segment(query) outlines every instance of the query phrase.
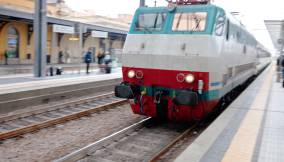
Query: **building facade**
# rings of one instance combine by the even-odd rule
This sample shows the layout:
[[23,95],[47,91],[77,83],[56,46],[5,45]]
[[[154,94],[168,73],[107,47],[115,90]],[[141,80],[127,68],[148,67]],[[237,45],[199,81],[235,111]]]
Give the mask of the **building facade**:
[[[63,4],[53,4],[48,6],[48,15],[47,22],[48,20],[46,47],[46,55],[47,63],[82,63],[84,54],[88,50],[92,50],[95,58],[99,51],[110,52],[114,49],[122,49],[126,35],[128,29],[128,25],[118,27],[113,23],[107,27],[104,25],[89,23],[71,16],[73,15],[68,15],[68,12],[74,12],[65,7],[63,13],[61,9],[62,5]],[[33,64],[35,54],[34,50],[33,16],[32,14],[34,5],[34,0],[0,0],[0,63],[4,63],[6,52],[9,56],[8,60],[9,64]],[[108,37],[92,37],[92,31],[99,31],[107,33]],[[54,30],[56,25],[63,27],[61,31]],[[74,32],[64,31],[64,28],[73,28]]]

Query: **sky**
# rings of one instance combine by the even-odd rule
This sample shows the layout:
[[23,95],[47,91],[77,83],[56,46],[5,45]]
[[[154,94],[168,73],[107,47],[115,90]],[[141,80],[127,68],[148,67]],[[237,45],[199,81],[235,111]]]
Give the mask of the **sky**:
[[[224,8],[228,11],[233,12],[240,12],[239,16],[242,22],[247,28],[251,32],[255,35],[258,40],[268,48],[272,50],[273,48],[270,38],[263,21],[264,20],[272,19],[273,20],[280,20],[284,19],[284,0],[214,0],[215,4]],[[133,14],[138,6],[139,8],[139,0],[65,0],[68,6],[75,10],[79,11],[86,10],[94,10],[96,14],[114,17],[116,17],[118,13]],[[150,6],[154,6],[156,0],[146,0],[146,5]],[[167,4],[164,0],[157,0],[157,6],[163,6]]]
[[122,13],[133,14],[139,5],[139,0],[65,0],[68,6],[76,10],[94,10],[97,14],[110,16],[115,17],[118,13]]
[[240,12],[240,15],[242,23],[246,26],[249,31],[254,34],[257,39],[260,42],[265,46],[272,51],[274,51],[274,47],[271,41],[271,39],[265,25],[263,21],[266,20],[283,20],[284,18],[284,1],[282,0],[228,0],[215,0],[215,4],[225,8],[228,11],[233,11]]

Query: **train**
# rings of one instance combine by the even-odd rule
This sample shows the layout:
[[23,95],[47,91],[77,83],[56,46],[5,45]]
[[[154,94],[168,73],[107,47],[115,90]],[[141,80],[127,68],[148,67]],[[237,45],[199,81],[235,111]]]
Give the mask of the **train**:
[[234,89],[243,84],[250,78],[256,75],[270,63],[270,54],[267,49],[256,40],[252,34],[248,32],[244,25],[239,21],[230,13],[225,11],[224,9],[204,0],[200,1],[192,0],[179,0],[175,2],[169,2],[169,5],[165,7],[141,7],[136,10],[131,26],[124,45],[122,57],[122,68],[123,80],[120,84],[115,86],[115,95],[118,97],[128,99],[132,109],[135,114],[181,122],[190,122],[203,119],[214,110],[220,101]]

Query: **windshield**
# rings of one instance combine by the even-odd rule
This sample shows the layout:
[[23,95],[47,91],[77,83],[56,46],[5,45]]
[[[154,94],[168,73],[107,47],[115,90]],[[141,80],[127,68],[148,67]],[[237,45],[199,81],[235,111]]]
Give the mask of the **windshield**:
[[136,23],[135,24],[135,30],[138,31],[150,32],[155,31],[161,31],[165,22],[166,18],[166,13],[143,13],[139,15]]
[[172,31],[186,31],[201,32],[205,30],[206,26],[207,12],[193,12],[191,13],[176,13],[174,17],[174,20],[172,26]]

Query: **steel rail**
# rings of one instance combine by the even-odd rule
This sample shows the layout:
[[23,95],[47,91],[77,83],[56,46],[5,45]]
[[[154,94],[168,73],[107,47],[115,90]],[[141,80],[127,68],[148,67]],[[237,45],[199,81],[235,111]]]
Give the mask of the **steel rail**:
[[[17,119],[17,118],[21,118],[33,115],[41,114],[42,113],[52,111],[57,109],[61,109],[58,107],[66,106],[74,104],[82,104],[82,103],[97,99],[102,98],[113,95],[115,94],[112,92],[109,93],[107,93],[100,95],[89,97],[83,98],[76,100],[70,101],[63,103],[56,104],[51,106],[44,106],[41,108],[34,110],[26,112],[23,112],[15,114],[4,116],[0,117],[0,123],[3,122],[5,122]],[[49,110],[46,110],[47,109]]]
[[68,121],[80,118],[84,116],[87,116],[93,113],[104,110],[109,109],[110,109],[116,106],[121,105],[127,102],[127,100],[118,100],[120,101],[115,101],[111,103],[105,104],[103,105],[78,112],[73,113],[71,114],[49,120],[38,123],[23,127],[12,130],[7,131],[2,133],[0,133],[0,140],[4,140],[10,138],[16,137],[20,135],[36,131],[37,130],[48,127],[58,124],[64,123]]
[[108,143],[113,141],[115,137],[115,139],[119,139],[122,135],[126,134],[130,131],[132,131],[138,128],[143,126],[144,123],[148,122],[151,118],[149,117],[145,119],[136,123],[121,130],[112,134],[97,141],[87,146],[69,154],[59,159],[52,161],[55,162],[72,162],[77,161],[83,158],[89,154],[91,152],[103,146],[103,145],[107,145]]
[[[111,83],[110,84],[100,85],[101,86],[96,85],[91,87],[85,88],[76,89],[68,90],[57,92],[52,93],[52,95],[56,95],[60,96],[58,95],[69,93],[73,93],[87,90],[97,88],[106,87],[116,85]],[[36,98],[48,96],[50,96],[50,94],[42,94],[40,95],[34,96],[30,96],[18,99],[16,99],[5,101],[0,101],[0,104],[10,102],[18,102],[24,100]]]
[[166,146],[153,156],[151,160],[148,162],[157,162],[160,158],[162,156],[179,141],[185,137],[197,127],[197,124],[195,124],[189,128],[180,135],[177,137]]
[[[126,128],[118,132],[114,133],[111,135],[101,139],[100,140],[67,155],[59,159],[52,161],[55,162],[73,162],[78,161],[90,155],[95,151],[101,148],[105,147],[110,144],[114,141],[121,139],[126,134],[130,133],[138,128],[142,127],[144,123],[150,120],[152,118],[147,118]],[[187,129],[181,134],[179,135],[172,141],[164,147],[158,151],[157,152],[151,159],[150,162],[159,160],[160,157],[165,153],[175,144],[187,135],[197,127],[197,124],[194,124],[194,125]]]

